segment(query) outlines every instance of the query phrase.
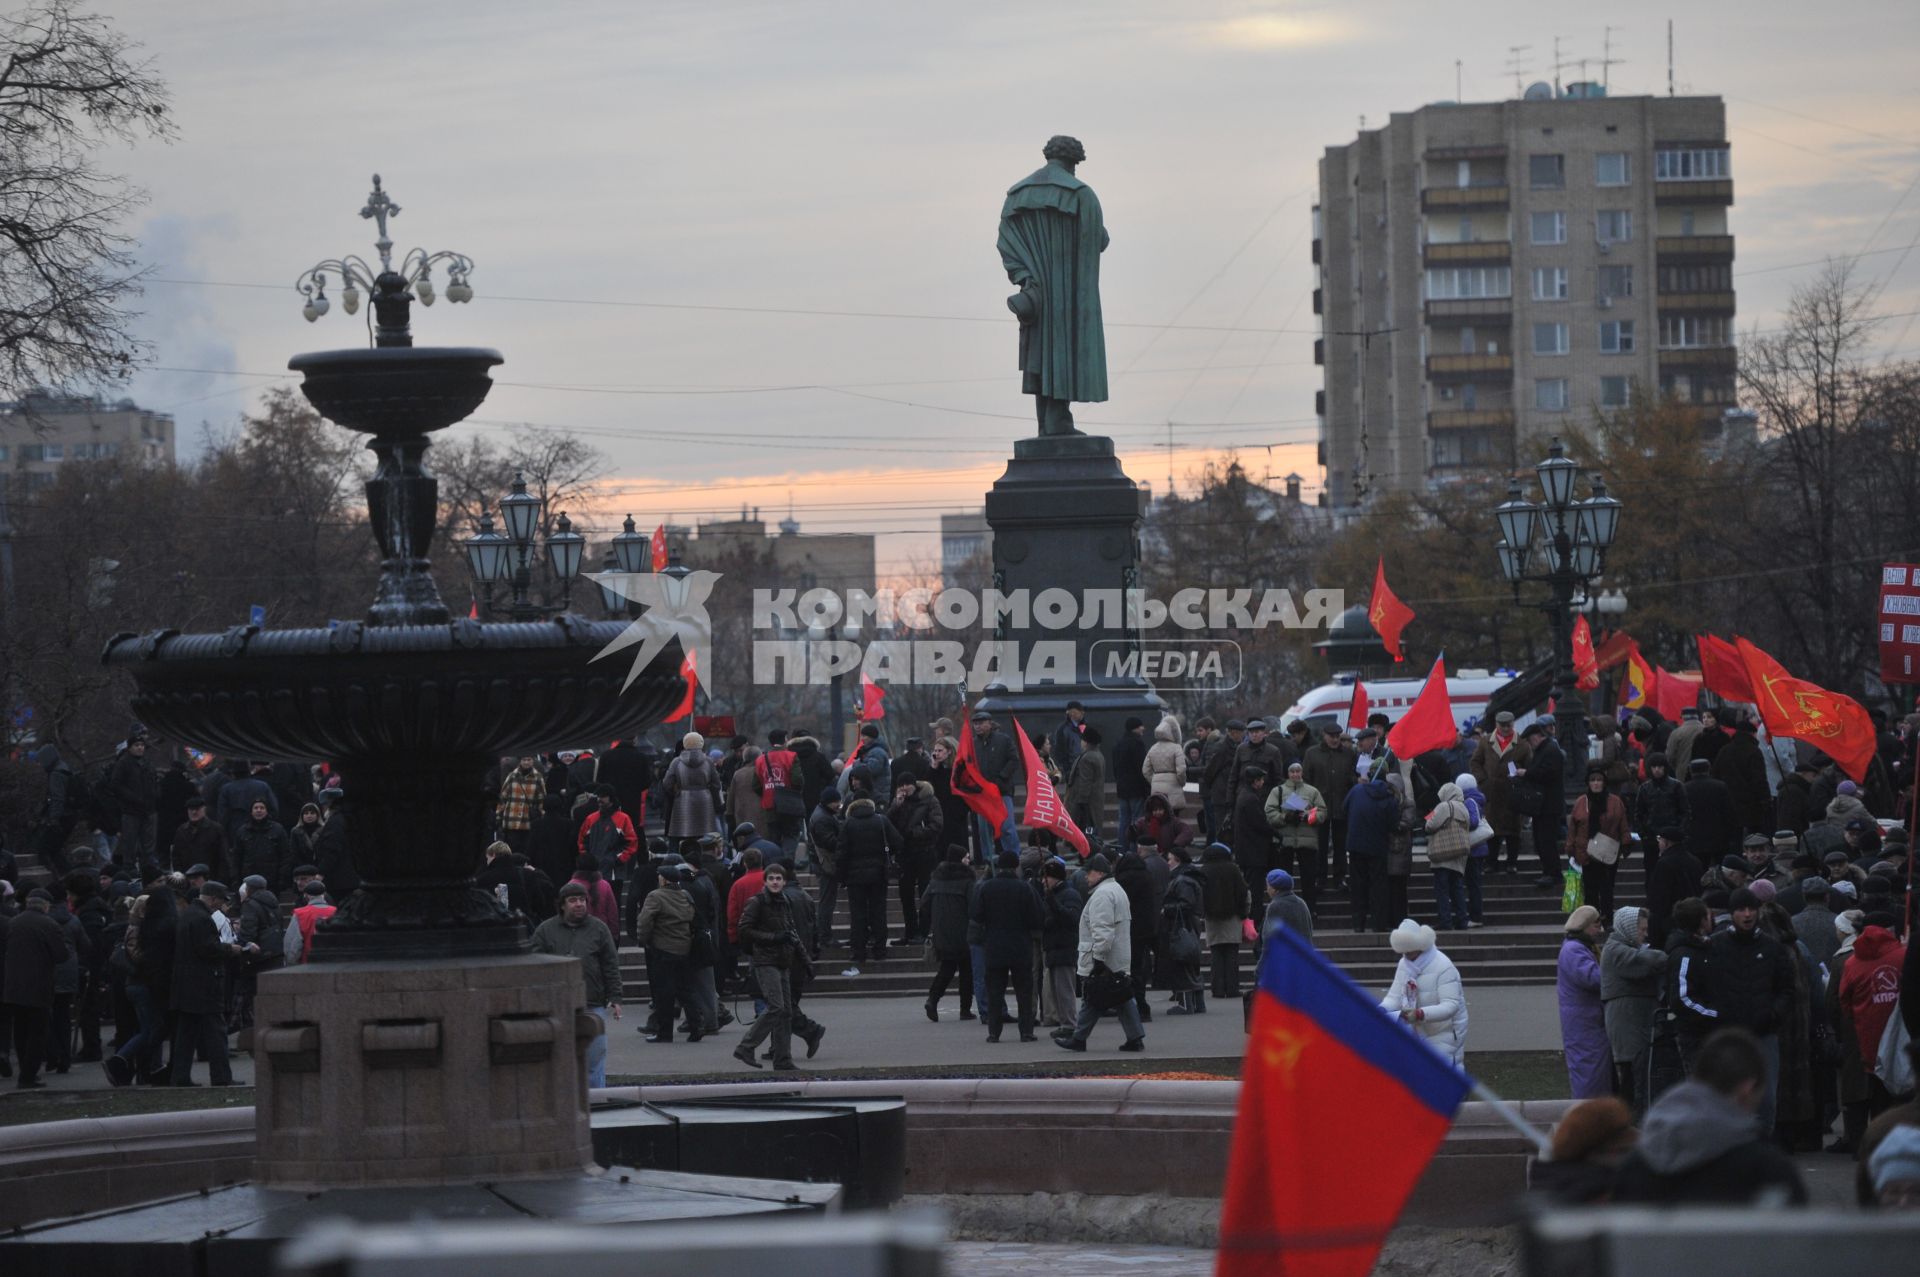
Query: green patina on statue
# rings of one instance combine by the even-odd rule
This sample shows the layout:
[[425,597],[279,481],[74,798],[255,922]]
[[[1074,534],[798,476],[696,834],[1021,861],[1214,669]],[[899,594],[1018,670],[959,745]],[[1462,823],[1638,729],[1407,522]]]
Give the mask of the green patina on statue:
[[1108,397],[1105,346],[1099,292],[1100,255],[1110,243],[1097,195],[1073,173],[1086,154],[1079,140],[1055,135],[1042,149],[1048,163],[1010,188],[1000,214],[998,248],[1009,279],[1021,289],[1007,301],[1020,323],[1019,366],[1023,374],[1023,392],[1035,396],[1039,432],[1042,437],[1077,435],[1070,408],[1072,402],[1104,402]]

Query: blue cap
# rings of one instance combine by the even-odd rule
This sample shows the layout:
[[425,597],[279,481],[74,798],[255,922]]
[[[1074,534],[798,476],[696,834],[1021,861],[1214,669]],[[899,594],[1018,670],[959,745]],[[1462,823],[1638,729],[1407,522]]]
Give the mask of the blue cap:
[[1292,875],[1283,869],[1275,869],[1268,872],[1266,876],[1267,887],[1282,891],[1291,891],[1293,887]]

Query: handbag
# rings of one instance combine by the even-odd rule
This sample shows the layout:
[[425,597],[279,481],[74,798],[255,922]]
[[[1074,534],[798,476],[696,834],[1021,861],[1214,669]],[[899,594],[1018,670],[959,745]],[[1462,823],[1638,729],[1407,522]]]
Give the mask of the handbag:
[[1251,918],[1243,919],[1242,938],[1244,943],[1253,944],[1257,942],[1259,937],[1258,928]]
[[785,818],[803,818],[807,813],[803,797],[800,791],[781,786],[773,791],[774,802],[772,808],[775,815]]
[[1491,840],[1496,836],[1496,832],[1483,815],[1473,829],[1469,837],[1469,847],[1480,847]]
[[1546,793],[1543,787],[1520,780],[1514,783],[1511,788],[1510,804],[1517,815],[1536,817],[1544,813],[1546,806]]
[[1199,935],[1186,925],[1184,910],[1172,919],[1168,930],[1167,949],[1169,960],[1182,965],[1197,965],[1203,958],[1203,948]]
[[1125,972],[1115,971],[1096,962],[1094,972],[1084,979],[1082,996],[1086,1003],[1099,1012],[1111,1012],[1132,999],[1134,995],[1131,977]]
[[1911,1096],[1916,1092],[1916,1078],[1910,1049],[1910,1039],[1905,1020],[1896,1013],[1888,1021],[1883,1031],[1876,1058],[1876,1074],[1889,1095],[1897,1101]]
[[1621,848],[1619,840],[1603,833],[1592,835],[1588,842],[1587,851],[1589,858],[1603,865],[1614,865],[1618,860]]

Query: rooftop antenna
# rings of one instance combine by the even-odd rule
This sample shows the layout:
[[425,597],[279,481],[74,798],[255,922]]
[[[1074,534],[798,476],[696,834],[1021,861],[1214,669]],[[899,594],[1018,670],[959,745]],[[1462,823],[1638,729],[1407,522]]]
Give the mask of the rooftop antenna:
[[1674,96],[1674,43],[1673,22],[1670,18],[1667,22],[1667,72],[1668,92],[1670,98]]
[[1560,49],[1560,37],[1556,35],[1553,39],[1553,69],[1554,77],[1553,84],[1556,97],[1560,96],[1562,88],[1561,79],[1561,71],[1564,65],[1561,58]]
[[1456,102],[1463,101],[1464,97],[1462,87],[1462,60],[1457,58],[1455,59],[1456,78]]
[[1173,464],[1175,443],[1173,423],[1169,420],[1167,424],[1167,442],[1165,446],[1168,454],[1167,459],[1168,468],[1166,493],[1169,500],[1173,497],[1175,489]]
[[1623,64],[1626,59],[1614,59],[1611,55],[1611,33],[1614,28],[1606,25],[1603,29],[1603,55],[1601,60],[1603,80],[1603,91],[1610,91],[1610,69],[1612,65]]
[[1526,69],[1521,55],[1530,50],[1531,45],[1520,45],[1516,46],[1508,46],[1507,68],[1514,77],[1516,97],[1522,96],[1524,92],[1523,80]]

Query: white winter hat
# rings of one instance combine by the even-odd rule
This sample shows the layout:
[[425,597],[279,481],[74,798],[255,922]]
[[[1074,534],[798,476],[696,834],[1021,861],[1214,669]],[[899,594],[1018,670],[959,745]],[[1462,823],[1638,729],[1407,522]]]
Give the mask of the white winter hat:
[[1403,920],[1390,935],[1390,943],[1395,952],[1404,956],[1418,955],[1432,948],[1435,943],[1435,932],[1431,926],[1420,924],[1409,918]]
[[1461,790],[1463,795],[1468,791],[1478,788],[1477,781],[1471,772],[1462,773],[1453,781]]

